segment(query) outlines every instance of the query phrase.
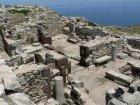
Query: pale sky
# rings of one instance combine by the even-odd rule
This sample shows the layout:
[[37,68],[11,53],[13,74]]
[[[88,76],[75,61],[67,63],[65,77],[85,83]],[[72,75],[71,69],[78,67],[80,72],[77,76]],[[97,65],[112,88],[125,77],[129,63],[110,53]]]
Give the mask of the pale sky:
[[[121,3],[122,1],[122,3],[131,1],[132,3],[132,0],[0,0],[0,4],[4,4],[5,6],[5,4],[9,5],[22,4],[33,4],[46,6],[49,5],[47,6],[52,5],[71,5],[86,4],[91,4],[98,3],[113,2],[111,3],[116,2],[114,3],[118,2]],[[133,0],[133,2],[138,1],[140,0]]]

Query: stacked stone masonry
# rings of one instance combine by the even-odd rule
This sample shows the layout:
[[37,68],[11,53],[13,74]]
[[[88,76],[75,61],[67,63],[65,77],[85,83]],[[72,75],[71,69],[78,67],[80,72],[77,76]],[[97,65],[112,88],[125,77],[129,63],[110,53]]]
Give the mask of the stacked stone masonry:
[[44,67],[37,70],[34,70],[29,72],[17,74],[17,76],[19,79],[19,81],[22,87],[21,90],[22,92],[29,95],[33,101],[37,103],[38,102],[43,101],[41,100],[46,100],[50,97],[51,93],[50,79],[49,76],[49,74],[50,76],[49,71],[47,75],[46,74],[42,74],[48,71],[50,70],[46,67],[45,69]]
[[109,40],[107,39],[102,42],[100,39],[101,43],[98,43],[98,41],[93,43],[94,42],[91,42],[84,44],[80,46],[80,54],[81,58],[80,62],[82,65],[86,65],[88,64],[83,64],[83,62],[89,62],[96,59],[106,55],[109,55],[110,57],[111,51],[111,47],[112,45],[116,45],[117,49],[117,52],[121,52],[123,48],[123,43],[122,39],[115,39],[115,40],[113,39]]
[[131,38],[127,40],[129,45],[133,46],[131,47],[133,48],[140,49],[140,39]]

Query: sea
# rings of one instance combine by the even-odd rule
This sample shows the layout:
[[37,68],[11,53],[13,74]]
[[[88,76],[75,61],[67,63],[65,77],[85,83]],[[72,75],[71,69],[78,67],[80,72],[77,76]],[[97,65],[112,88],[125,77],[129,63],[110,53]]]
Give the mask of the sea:
[[106,26],[107,25],[114,25],[124,27],[126,27],[140,24],[140,0],[68,0],[70,1],[66,0],[0,0],[0,4],[7,5],[27,4],[32,4],[45,6],[50,8],[55,11],[59,14],[63,16],[80,16],[85,17],[90,21],[92,21],[100,25]]

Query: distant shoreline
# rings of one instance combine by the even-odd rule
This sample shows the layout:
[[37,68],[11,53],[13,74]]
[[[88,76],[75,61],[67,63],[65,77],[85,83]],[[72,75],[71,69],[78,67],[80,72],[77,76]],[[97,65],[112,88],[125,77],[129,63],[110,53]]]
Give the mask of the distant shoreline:
[[[44,7],[48,7],[55,11],[59,14],[63,16],[80,16],[85,17],[90,21],[94,22],[102,26],[115,26],[126,27],[138,25],[140,24],[140,7],[138,6],[139,4],[136,5],[136,2],[135,4],[133,3],[130,5],[124,4],[124,7],[123,4],[122,4],[118,6],[117,7],[117,3],[115,6],[111,5],[112,4],[103,6],[103,4],[99,5],[93,5],[93,7],[91,3],[91,5],[85,5],[83,6],[79,4],[71,5],[63,5],[58,3],[57,5],[49,5]],[[38,5],[40,5],[39,3]]]

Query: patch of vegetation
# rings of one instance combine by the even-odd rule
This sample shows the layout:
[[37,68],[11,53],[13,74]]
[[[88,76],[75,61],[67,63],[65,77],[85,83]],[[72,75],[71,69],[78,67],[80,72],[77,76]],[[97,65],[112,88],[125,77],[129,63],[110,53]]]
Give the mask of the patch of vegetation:
[[13,14],[16,14],[17,13],[26,15],[31,12],[31,10],[25,9],[20,10],[12,9],[13,10],[9,10],[7,11]]
[[18,34],[17,37],[17,39],[21,39],[21,35]]
[[26,39],[26,43],[27,42],[31,44],[35,42],[35,41],[34,37],[29,37]]
[[35,40],[33,36],[32,38],[31,36],[30,41],[31,44],[35,42]]
[[115,33],[116,34],[123,35],[124,34],[133,35],[140,34],[140,25],[134,25],[136,26],[123,27],[108,27],[108,29],[109,29]]

